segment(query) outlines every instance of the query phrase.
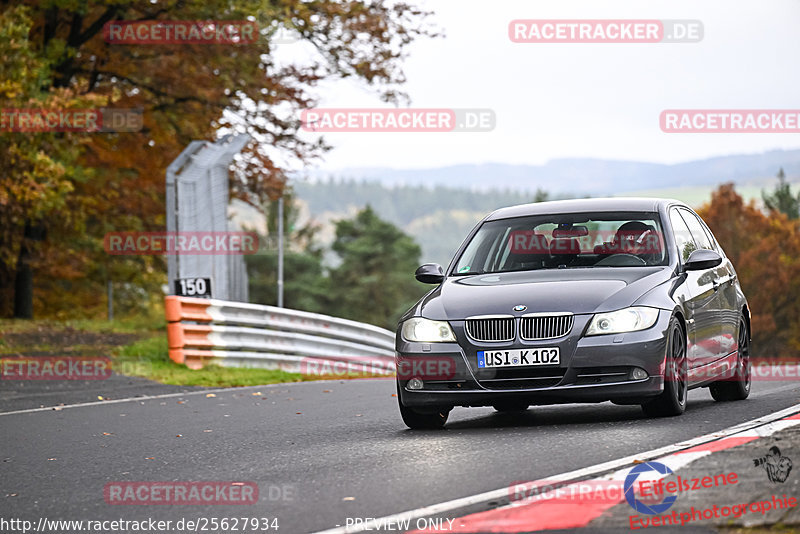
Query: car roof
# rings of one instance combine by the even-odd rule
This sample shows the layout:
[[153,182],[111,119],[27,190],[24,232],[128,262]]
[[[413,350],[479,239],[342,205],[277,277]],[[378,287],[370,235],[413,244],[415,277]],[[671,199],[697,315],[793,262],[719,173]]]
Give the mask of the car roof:
[[674,204],[685,206],[683,202],[674,199],[635,197],[608,197],[606,198],[593,198],[562,200],[532,203],[502,208],[495,211],[488,216],[485,220],[494,220],[534,215],[559,214],[582,212],[657,212],[662,208]]

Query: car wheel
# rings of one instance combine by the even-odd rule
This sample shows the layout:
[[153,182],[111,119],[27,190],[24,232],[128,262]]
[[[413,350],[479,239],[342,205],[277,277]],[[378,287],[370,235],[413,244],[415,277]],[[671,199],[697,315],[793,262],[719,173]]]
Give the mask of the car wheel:
[[667,344],[664,381],[664,391],[657,397],[641,405],[645,415],[652,417],[661,417],[681,415],[685,411],[688,391],[687,373],[688,369],[686,346],[686,340],[682,328],[674,316],[670,322],[668,339]]
[[522,402],[513,402],[509,401],[509,402],[498,403],[493,405],[493,408],[497,411],[503,413],[525,412],[529,408],[529,404]]
[[397,399],[402,419],[409,429],[427,430],[443,428],[448,418],[452,408],[448,407],[433,408],[422,411],[417,410],[403,405],[399,392],[399,383]]
[[733,376],[713,383],[709,387],[710,392],[714,400],[722,402],[727,401],[733,401],[746,399],[749,395],[751,386],[750,338],[745,321],[742,318],[740,321],[738,339],[738,353],[737,366]]

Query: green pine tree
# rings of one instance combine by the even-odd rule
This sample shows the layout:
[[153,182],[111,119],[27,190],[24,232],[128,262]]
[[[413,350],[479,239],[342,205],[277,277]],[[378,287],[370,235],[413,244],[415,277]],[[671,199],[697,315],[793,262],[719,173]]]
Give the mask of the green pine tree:
[[779,183],[775,186],[774,192],[770,194],[762,190],[762,197],[765,205],[771,212],[781,212],[787,215],[789,219],[796,219],[800,218],[800,193],[796,196],[792,193],[790,185],[786,180],[784,171],[781,167],[778,174]]
[[341,263],[330,272],[332,314],[337,316],[373,324],[394,330],[400,316],[423,294],[429,289],[415,281],[413,274],[418,265],[421,252],[414,240],[392,224],[380,218],[368,205],[352,219],[341,220],[336,223],[336,237],[331,249],[341,258]]

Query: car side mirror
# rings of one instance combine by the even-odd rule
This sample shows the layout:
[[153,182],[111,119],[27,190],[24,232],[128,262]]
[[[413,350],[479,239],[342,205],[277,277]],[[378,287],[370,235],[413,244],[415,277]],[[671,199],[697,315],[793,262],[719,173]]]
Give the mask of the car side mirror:
[[722,257],[717,252],[706,249],[699,249],[692,252],[684,265],[685,269],[688,271],[695,271],[709,269],[717,266],[722,263]]
[[439,284],[445,279],[443,269],[441,265],[434,263],[424,264],[417,269],[415,273],[415,278],[420,282],[428,284]]

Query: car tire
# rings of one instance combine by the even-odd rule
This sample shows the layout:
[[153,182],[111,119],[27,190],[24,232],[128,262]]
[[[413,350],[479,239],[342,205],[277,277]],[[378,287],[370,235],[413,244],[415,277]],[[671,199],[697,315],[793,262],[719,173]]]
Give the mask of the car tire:
[[743,317],[740,321],[738,337],[738,356],[736,369],[732,377],[712,383],[709,387],[710,392],[715,401],[722,402],[742,400],[746,399],[749,395],[751,387],[750,338],[746,323]]
[[688,392],[688,382],[687,378],[688,366],[686,347],[686,338],[683,330],[677,318],[673,317],[669,324],[665,363],[664,380],[664,391],[653,399],[641,405],[643,412],[650,417],[665,417],[681,415],[685,411]]
[[529,404],[522,402],[505,402],[503,403],[498,403],[493,405],[493,408],[497,411],[501,413],[519,413],[527,411],[529,407]]
[[403,405],[399,391],[399,383],[397,386],[398,391],[397,398],[402,419],[408,428],[418,430],[431,430],[442,429],[446,423],[452,408],[448,407],[433,408],[420,411]]

